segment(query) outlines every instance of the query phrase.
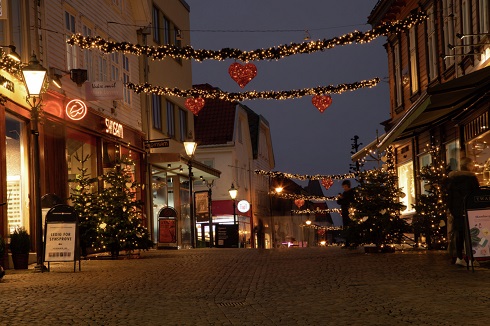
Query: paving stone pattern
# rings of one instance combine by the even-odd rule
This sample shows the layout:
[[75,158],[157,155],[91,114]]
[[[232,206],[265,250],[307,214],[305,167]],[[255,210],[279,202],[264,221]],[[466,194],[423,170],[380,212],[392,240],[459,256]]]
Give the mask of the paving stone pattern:
[[276,325],[487,325],[490,317],[490,266],[483,264],[473,272],[452,264],[445,252],[410,251],[385,254],[366,254],[361,250],[343,250],[338,247],[321,248],[299,248],[264,250],[252,249],[197,249],[173,251],[161,251],[153,250],[142,253],[141,259],[116,260],[100,259],[82,261],[82,271],[73,273],[73,263],[52,263],[50,273],[35,273],[32,268],[26,271],[9,270],[0,284],[0,325]]

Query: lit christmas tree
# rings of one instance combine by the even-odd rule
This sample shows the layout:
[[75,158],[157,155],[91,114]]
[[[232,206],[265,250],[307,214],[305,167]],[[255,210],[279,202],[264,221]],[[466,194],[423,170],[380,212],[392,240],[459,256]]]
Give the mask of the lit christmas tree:
[[124,250],[128,254],[135,250],[142,249],[147,249],[152,246],[148,231],[142,224],[142,202],[136,199],[136,189],[142,186],[132,180],[131,165],[133,163],[129,162],[119,162],[108,172],[101,177],[105,185],[98,198],[99,212],[98,238],[99,250],[104,251],[110,251],[113,258],[115,258],[119,255],[119,251]]
[[97,238],[97,233],[98,217],[97,219],[98,207],[94,203],[96,200],[96,194],[93,193],[93,186],[97,179],[98,178],[91,178],[88,173],[88,168],[84,167],[91,157],[87,155],[80,158],[77,152],[73,157],[81,164],[81,168],[78,168],[79,172],[74,179],[68,180],[75,185],[71,187],[71,194],[69,198],[71,201],[73,207],[79,218],[79,225],[80,247],[82,252],[82,256],[87,257],[87,249],[92,247],[96,244]]
[[400,218],[400,211],[406,207],[399,200],[402,192],[397,183],[397,177],[395,173],[393,150],[389,148],[386,154],[386,161],[385,165],[382,169],[378,168],[362,172],[358,176],[358,185],[355,189],[355,200],[352,206],[352,212],[353,222],[348,233],[350,237],[350,243],[355,245],[368,244],[374,244],[379,249],[387,248],[387,245],[401,243],[407,228],[406,222]]
[[429,151],[432,161],[429,165],[422,167],[418,175],[420,179],[425,182],[425,193],[419,195],[414,206],[416,213],[413,222],[414,232],[416,236],[424,234],[426,238],[426,242],[428,249],[443,249],[447,248],[447,216],[446,195],[447,171],[445,163],[440,159],[440,147],[432,146]]

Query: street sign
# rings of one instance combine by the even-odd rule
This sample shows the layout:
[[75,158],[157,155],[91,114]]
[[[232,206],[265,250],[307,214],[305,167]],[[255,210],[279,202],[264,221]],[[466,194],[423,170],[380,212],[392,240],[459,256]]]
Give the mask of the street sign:
[[149,141],[146,143],[146,147],[149,148],[158,148],[169,147],[169,141],[167,140],[160,140],[158,141]]

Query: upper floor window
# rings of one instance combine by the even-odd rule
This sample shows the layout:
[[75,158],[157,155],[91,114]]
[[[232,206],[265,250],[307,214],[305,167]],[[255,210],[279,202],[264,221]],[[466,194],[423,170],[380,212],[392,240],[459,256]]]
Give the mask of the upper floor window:
[[[444,40],[443,53],[449,53],[446,51],[450,51],[449,44],[454,45],[455,36],[454,27],[455,22],[454,19],[454,0],[443,0],[443,36]],[[449,56],[445,58],[446,67],[454,65],[454,57]]]
[[243,143],[243,137],[242,133],[243,135],[242,128],[242,119],[240,119],[238,120],[237,131],[237,135],[238,141],[239,143]]
[[438,55],[437,57],[436,38],[435,15],[432,7],[427,11],[429,17],[427,23],[428,26],[427,31],[428,65],[429,70],[428,72],[429,82],[435,79],[437,75],[437,63]]
[[400,107],[402,104],[402,77],[400,51],[400,47],[398,42],[396,42],[393,46],[393,60],[394,76],[395,86],[394,84],[395,101],[396,107]]
[[490,31],[490,0],[479,0],[479,32],[480,34],[489,33]]
[[409,29],[409,54],[410,62],[411,90],[412,94],[417,93],[419,88],[418,81],[418,71],[417,48],[417,27],[416,25]]
[[[68,70],[77,68],[77,59],[78,61],[77,52],[77,47],[66,44],[67,71]],[[76,33],[76,28],[75,19],[74,15],[73,15],[67,11],[65,11],[65,29],[66,39],[68,40],[69,39],[71,35]]]
[[111,80],[114,81],[118,81],[119,79],[119,53],[115,52],[111,53]]
[[[87,76],[88,80],[93,80],[93,52],[88,49],[84,49],[83,52],[84,61],[84,65],[87,70]],[[84,24],[82,26],[82,32],[83,36],[87,37],[88,36],[93,36],[92,28]]]
[[153,38],[156,43],[161,44],[161,38],[160,29],[161,29],[160,22],[161,24],[159,14],[160,12],[158,8],[154,6],[153,5],[152,12],[152,24],[153,34]]
[[[125,84],[129,83],[130,79],[130,73],[129,58],[126,54],[122,54],[122,67],[123,83]],[[127,87],[123,87],[123,99],[126,104],[131,104],[131,92]]]
[[175,106],[172,102],[168,101],[167,102],[167,133],[169,137],[174,138],[175,136]]
[[161,104],[161,96],[153,94],[151,99],[152,101],[152,116],[153,128],[158,130],[161,131],[162,129],[162,118],[161,109],[162,111]]
[[98,57],[98,63],[97,67],[98,73],[98,80],[101,81],[108,81],[108,64],[107,55],[102,54],[102,55]]
[[179,127],[180,137],[180,141],[184,141],[187,139],[188,125],[187,127],[188,122],[188,118],[187,120],[188,115],[187,111],[180,108],[179,109]]
[[[470,1],[468,0],[463,0],[462,5],[462,34],[466,35],[468,34],[472,34],[471,29],[471,12]],[[463,38],[463,45],[466,45],[462,48],[464,49],[464,53],[469,53],[471,49],[470,44],[472,44],[472,37],[467,37]]]

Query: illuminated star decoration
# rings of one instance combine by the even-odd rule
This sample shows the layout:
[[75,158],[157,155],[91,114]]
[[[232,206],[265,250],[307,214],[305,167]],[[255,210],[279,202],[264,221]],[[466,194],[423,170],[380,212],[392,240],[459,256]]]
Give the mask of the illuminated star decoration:
[[93,37],[85,37],[80,34],[74,34],[66,42],[71,45],[77,45],[84,49],[91,49],[96,48],[105,53],[120,52],[128,53],[139,56],[144,55],[156,60],[161,60],[166,57],[185,59],[193,59],[197,61],[201,61],[209,59],[216,60],[234,59],[245,62],[263,60],[277,60],[289,56],[299,54],[307,54],[330,49],[336,46],[341,46],[354,43],[368,43],[381,36],[396,34],[408,29],[414,25],[425,21],[428,17],[426,13],[422,11],[416,11],[403,20],[382,23],[376,27],[366,32],[355,31],[344,35],[328,39],[298,43],[248,51],[230,48],[224,48],[220,50],[216,50],[194,49],[190,46],[181,47],[173,45],[151,46],[135,44],[127,42],[114,42],[105,40],[99,36]]

